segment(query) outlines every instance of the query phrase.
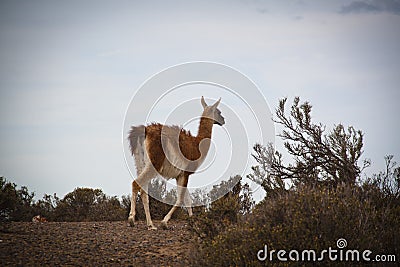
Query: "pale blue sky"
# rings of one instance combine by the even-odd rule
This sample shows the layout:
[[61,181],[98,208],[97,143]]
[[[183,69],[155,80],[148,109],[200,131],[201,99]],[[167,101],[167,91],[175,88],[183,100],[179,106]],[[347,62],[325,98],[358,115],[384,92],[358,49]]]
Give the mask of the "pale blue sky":
[[232,66],[247,75],[258,85],[273,109],[280,98],[300,96],[312,103],[314,119],[330,126],[341,123],[363,130],[365,134],[365,157],[373,160],[371,171],[383,168],[383,156],[392,153],[399,162],[400,142],[398,136],[400,126],[398,101],[400,97],[400,2],[395,0],[345,1],[249,1],[159,1],[0,1],[0,174],[20,185],[26,185],[40,197],[45,193],[55,192],[61,196],[77,187],[87,186],[101,188],[109,195],[128,194],[130,177],[124,162],[121,137],[124,114],[134,92],[147,78],[169,66],[194,60],[214,61]]

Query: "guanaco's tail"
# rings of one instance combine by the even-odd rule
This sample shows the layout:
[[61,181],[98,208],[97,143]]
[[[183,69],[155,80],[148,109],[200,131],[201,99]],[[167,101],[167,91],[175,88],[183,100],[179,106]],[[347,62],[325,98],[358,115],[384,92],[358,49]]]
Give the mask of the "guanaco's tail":
[[128,138],[130,145],[131,152],[135,159],[135,162],[138,176],[141,173],[145,166],[145,153],[146,153],[144,144],[145,138],[145,126],[141,125],[139,126],[132,126],[130,131],[129,134]]

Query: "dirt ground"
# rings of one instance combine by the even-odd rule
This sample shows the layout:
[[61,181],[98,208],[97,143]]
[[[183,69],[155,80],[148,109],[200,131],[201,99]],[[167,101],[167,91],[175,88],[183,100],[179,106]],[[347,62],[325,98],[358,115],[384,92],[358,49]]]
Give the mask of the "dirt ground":
[[[1,223],[0,228],[0,265],[4,266],[73,265],[83,266],[92,265],[143,266],[188,266],[189,245],[191,237],[188,229],[187,222],[170,220],[169,229],[164,230],[160,229],[148,231],[144,221],[139,221],[134,228],[129,227],[126,221],[120,222],[55,222],[39,223],[23,222]],[[155,222],[156,227],[160,222]]]

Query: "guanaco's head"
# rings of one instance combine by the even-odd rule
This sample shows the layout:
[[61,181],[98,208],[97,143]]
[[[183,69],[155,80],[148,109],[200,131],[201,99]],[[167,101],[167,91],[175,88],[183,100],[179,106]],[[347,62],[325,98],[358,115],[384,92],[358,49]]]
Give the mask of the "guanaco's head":
[[215,103],[212,105],[208,106],[205,101],[203,95],[201,98],[201,103],[204,109],[203,114],[203,116],[210,118],[214,121],[214,124],[217,124],[221,126],[225,124],[225,120],[223,116],[221,115],[221,111],[217,108],[221,100],[221,98]]

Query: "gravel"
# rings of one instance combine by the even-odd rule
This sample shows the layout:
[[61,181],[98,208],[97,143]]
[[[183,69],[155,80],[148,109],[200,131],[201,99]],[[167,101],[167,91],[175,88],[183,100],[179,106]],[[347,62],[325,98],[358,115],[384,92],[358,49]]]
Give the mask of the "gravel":
[[52,222],[42,223],[22,222],[0,223],[0,262],[2,266],[72,265],[76,266],[99,265],[138,266],[188,266],[188,256],[190,249],[191,236],[185,221],[170,221],[169,229],[147,230],[145,222],[139,221],[133,228],[128,226],[128,222]]

